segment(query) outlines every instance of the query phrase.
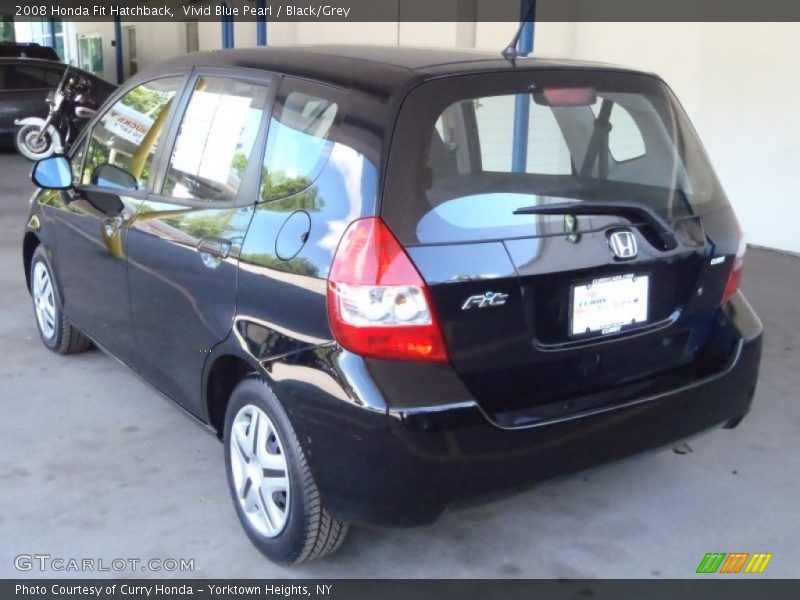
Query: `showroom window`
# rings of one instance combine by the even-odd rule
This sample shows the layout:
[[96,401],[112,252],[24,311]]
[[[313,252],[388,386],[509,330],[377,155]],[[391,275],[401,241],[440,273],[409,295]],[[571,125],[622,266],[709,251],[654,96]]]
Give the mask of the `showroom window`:
[[82,179],[84,184],[101,185],[95,176],[99,165],[110,164],[127,173],[135,183],[135,189],[142,190],[146,188],[150,175],[150,170],[159,139],[163,132],[172,101],[182,86],[182,78],[174,77],[148,82],[133,89],[126,94],[109,109],[94,128],[90,140]]
[[[62,61],[65,59],[64,24],[61,19],[33,19],[8,23],[11,30],[11,38],[6,40],[0,34],[0,41],[13,41],[25,43],[34,43],[44,47],[53,47]],[[22,56],[28,58],[45,58],[35,47],[22,51]],[[4,26],[0,24],[0,32]]]
[[338,108],[336,103],[315,95],[297,91],[293,91],[284,97],[276,109],[270,124],[260,196],[262,201],[285,197],[299,192],[308,187],[318,177],[330,154],[333,142],[329,139]]
[[172,154],[163,190],[163,195],[178,198],[217,202],[231,201],[236,197],[255,143],[267,98],[267,86],[225,78],[201,77],[196,85],[182,121]]

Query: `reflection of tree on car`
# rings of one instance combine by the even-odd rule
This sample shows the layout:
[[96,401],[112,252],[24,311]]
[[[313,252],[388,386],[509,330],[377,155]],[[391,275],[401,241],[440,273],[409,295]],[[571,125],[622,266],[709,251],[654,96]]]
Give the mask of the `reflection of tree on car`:
[[144,86],[135,88],[125,95],[122,103],[141,114],[150,115],[156,110],[167,105],[167,104],[174,94],[170,92],[161,91],[156,89],[151,89]]
[[216,237],[220,237],[230,228],[230,224],[234,216],[234,212],[208,213],[191,218],[184,219],[183,215],[177,216],[165,217],[163,212],[157,213],[165,224],[181,229],[186,234],[193,238],[195,242],[203,238]]
[[318,275],[319,269],[305,257],[296,257],[289,261],[282,260],[273,255],[262,252],[260,253],[244,253],[240,255],[240,260],[252,264],[279,270],[299,275],[304,275],[314,277]]
[[163,127],[164,120],[169,111],[174,92],[166,92],[140,85],[117,102],[101,120],[100,126],[96,127],[88,149],[87,158],[84,170],[84,183],[89,183],[91,175],[98,166],[104,163],[111,163],[126,170],[138,181],[147,181],[149,174],[149,166],[156,149],[156,142]]

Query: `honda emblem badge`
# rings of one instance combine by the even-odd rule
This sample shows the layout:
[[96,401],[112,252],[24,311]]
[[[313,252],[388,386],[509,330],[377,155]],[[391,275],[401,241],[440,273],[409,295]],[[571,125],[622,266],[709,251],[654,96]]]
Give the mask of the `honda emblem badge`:
[[608,243],[613,254],[617,259],[624,260],[634,259],[638,253],[638,249],[636,239],[633,233],[629,230],[618,230],[611,233],[608,238]]

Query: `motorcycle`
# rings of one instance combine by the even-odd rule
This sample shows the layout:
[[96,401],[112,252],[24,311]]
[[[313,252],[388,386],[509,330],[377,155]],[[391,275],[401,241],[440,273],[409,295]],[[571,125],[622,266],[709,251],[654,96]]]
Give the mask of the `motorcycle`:
[[96,114],[98,103],[93,96],[90,82],[79,76],[69,76],[70,67],[68,65],[57,88],[48,94],[49,113],[46,119],[31,117],[17,120],[14,124],[19,127],[15,139],[15,144],[18,152],[30,160],[37,161],[55,154],[65,153],[84,125]]

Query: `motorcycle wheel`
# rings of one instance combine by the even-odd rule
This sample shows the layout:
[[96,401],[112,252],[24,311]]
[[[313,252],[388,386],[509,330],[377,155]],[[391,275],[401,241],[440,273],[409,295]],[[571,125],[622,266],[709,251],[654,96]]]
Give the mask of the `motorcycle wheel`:
[[54,152],[55,145],[52,137],[49,132],[45,131],[39,136],[39,127],[35,125],[26,125],[19,128],[15,138],[15,144],[18,152],[26,158],[32,161],[36,161],[51,156]]

